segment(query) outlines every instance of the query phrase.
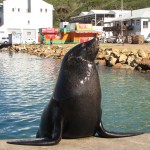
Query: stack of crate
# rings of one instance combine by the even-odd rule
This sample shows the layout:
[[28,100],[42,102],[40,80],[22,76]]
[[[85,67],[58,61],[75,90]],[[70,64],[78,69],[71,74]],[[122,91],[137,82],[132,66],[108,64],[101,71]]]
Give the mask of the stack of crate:
[[127,43],[131,44],[132,42],[132,36],[127,36]]
[[144,36],[142,35],[134,35],[136,36],[132,36],[132,43],[135,44],[143,44],[144,42]]

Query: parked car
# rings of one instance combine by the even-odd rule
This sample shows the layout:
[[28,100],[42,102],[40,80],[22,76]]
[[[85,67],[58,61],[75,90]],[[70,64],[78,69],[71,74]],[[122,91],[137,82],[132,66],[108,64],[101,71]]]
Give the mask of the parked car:
[[2,37],[0,40],[0,45],[5,45],[9,44],[9,38],[7,37]]
[[147,37],[145,40],[146,43],[150,43],[150,37]]
[[33,39],[28,39],[23,42],[26,44],[35,44],[37,42]]
[[106,38],[107,43],[116,43],[117,39],[117,37],[115,36],[111,36],[108,38]]
[[103,38],[99,38],[99,42],[102,43],[106,43],[106,41],[107,43],[106,38],[102,37]]

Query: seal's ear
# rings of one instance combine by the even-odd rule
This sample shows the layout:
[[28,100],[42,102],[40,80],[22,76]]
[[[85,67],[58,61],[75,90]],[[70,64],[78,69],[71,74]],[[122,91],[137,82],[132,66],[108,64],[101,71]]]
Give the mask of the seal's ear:
[[73,54],[71,54],[67,57],[66,61],[69,61],[74,57]]

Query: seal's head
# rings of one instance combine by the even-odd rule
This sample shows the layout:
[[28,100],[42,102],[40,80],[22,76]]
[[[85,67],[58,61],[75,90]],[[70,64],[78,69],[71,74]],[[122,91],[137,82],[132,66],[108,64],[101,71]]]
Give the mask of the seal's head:
[[79,58],[84,60],[93,62],[94,61],[99,49],[99,47],[98,42],[96,38],[93,38],[92,40],[79,44],[74,47],[65,55],[64,60],[68,60],[74,57]]

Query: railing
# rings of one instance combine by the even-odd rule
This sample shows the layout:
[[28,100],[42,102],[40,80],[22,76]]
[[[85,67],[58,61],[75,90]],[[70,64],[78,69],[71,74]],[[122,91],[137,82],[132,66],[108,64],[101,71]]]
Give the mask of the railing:
[[[121,30],[121,26],[113,26],[111,27],[103,27],[103,30],[106,31],[120,31]],[[134,26],[130,25],[128,26],[122,26],[122,30],[133,30],[134,28]]]

